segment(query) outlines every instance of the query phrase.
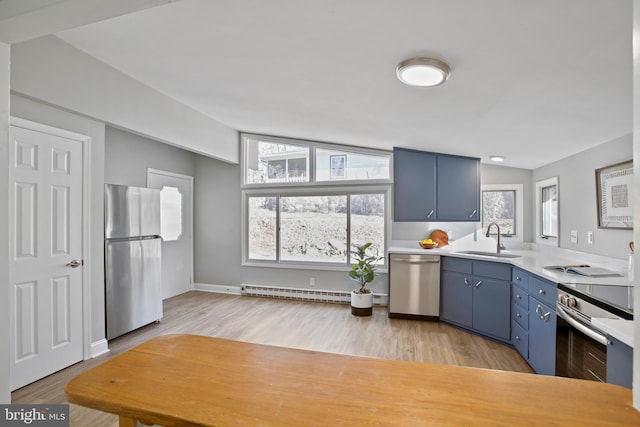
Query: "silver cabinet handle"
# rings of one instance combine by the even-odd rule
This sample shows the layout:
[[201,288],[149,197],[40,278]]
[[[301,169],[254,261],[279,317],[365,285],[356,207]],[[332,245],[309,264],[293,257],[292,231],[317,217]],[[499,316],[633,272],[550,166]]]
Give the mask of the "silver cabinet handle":
[[550,318],[551,313],[549,312],[542,314],[542,309],[541,305],[538,305],[535,311],[539,318],[546,323],[547,323]]
[[468,287],[469,287],[470,289],[471,285],[466,277],[464,278],[464,282],[467,286]]
[[521,340],[520,336],[516,335],[515,338],[516,340],[520,341]]
[[477,281],[479,282],[475,284],[475,287],[478,288],[482,283],[482,281]]
[[427,215],[426,219],[427,217],[427,219],[431,217],[434,212],[433,208]]
[[476,214],[477,210],[475,208],[473,211],[469,216],[469,218],[471,218]]
[[77,260],[72,260],[72,261],[65,265],[65,266],[73,268],[76,268],[82,265],[82,262],[80,262]]
[[523,280],[522,279],[520,276],[516,276],[516,280],[519,281]]
[[546,293],[546,291],[542,289],[541,289],[537,292],[541,295],[545,295]]
[[521,318],[522,317],[520,313],[516,313],[516,317]]
[[520,300],[521,299],[522,299],[521,295],[517,294],[516,295],[516,299]]

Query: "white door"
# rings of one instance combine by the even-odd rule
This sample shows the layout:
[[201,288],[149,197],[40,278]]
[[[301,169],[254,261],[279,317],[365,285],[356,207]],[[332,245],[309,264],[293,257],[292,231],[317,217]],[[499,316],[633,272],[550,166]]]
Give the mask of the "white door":
[[83,354],[82,305],[82,206],[83,142],[20,127],[10,126],[10,136],[11,260],[10,272],[11,324],[11,389],[16,389],[82,360]]
[[149,168],[147,175],[147,187],[161,190],[161,235],[163,239],[162,248],[162,294],[163,300],[183,293],[192,289],[193,263],[192,218],[192,195],[193,177]]

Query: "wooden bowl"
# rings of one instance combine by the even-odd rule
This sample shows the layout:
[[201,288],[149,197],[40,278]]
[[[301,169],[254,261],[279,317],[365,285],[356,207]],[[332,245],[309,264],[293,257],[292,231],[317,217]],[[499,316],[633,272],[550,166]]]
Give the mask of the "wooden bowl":
[[425,244],[421,242],[419,242],[419,245],[424,249],[431,249],[436,247],[437,245],[436,243],[430,244]]

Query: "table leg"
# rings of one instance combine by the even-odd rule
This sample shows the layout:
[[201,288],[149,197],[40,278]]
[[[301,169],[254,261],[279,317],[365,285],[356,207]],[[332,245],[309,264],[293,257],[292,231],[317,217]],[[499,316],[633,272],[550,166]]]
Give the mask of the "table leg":
[[135,419],[123,416],[119,416],[119,427],[137,427],[137,423]]

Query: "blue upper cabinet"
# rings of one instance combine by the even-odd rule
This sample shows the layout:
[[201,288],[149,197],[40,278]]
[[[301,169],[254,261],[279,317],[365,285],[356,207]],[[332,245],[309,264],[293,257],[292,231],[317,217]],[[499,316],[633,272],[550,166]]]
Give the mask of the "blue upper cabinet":
[[394,221],[480,221],[480,159],[398,148],[394,147]]
[[461,157],[457,156],[437,155],[437,216],[439,221],[480,221],[480,161],[476,158]]
[[394,148],[394,221],[436,221],[436,155],[432,153]]

